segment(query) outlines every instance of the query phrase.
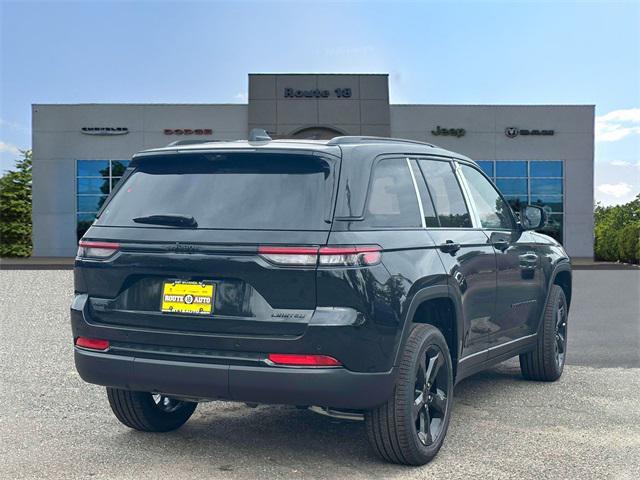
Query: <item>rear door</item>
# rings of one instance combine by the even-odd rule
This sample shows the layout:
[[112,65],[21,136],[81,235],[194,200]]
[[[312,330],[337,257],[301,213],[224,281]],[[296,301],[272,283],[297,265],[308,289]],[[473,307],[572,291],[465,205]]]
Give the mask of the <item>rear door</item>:
[[[138,158],[132,164],[132,169],[82,240],[118,242],[118,252],[106,260],[77,259],[77,290],[89,293],[92,319],[100,322],[167,330],[262,335],[297,335],[303,332],[316,305],[316,256],[300,267],[283,268],[279,261],[295,252],[295,261],[305,261],[301,247],[309,247],[310,251],[326,243],[330,229],[339,158],[312,152],[213,152],[177,153]],[[179,304],[189,300],[190,289],[200,290],[211,297],[211,306],[199,311],[180,312]],[[296,252],[277,250],[282,245],[299,247]],[[197,301],[208,302],[196,295]]]
[[456,173],[456,163],[443,159],[420,159],[418,162],[435,210],[436,218],[428,228],[428,232],[439,247],[440,257],[451,279],[449,288],[454,288],[462,303],[465,331],[460,333],[463,340],[463,359],[468,356],[471,363],[481,363],[486,355],[482,352],[487,349],[489,333],[496,328],[494,317],[495,312],[496,264],[495,254],[486,234],[475,225]]

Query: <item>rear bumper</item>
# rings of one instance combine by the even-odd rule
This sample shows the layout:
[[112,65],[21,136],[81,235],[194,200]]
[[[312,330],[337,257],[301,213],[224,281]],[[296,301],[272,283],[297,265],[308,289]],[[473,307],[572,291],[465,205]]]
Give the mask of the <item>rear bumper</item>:
[[351,409],[369,409],[384,403],[392,394],[395,381],[394,371],[379,373],[365,373],[353,372],[343,368],[302,368],[214,364],[145,358],[90,351],[75,347],[75,364],[80,375],[86,382],[129,390],[162,393],[175,396],[202,399],[217,399],[263,403],[302,405],[313,405]]

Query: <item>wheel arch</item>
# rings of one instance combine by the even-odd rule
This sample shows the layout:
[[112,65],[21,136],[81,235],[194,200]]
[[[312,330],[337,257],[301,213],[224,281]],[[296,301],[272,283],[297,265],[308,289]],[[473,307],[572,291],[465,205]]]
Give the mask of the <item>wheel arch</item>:
[[564,268],[555,273],[552,284],[559,285],[563,290],[567,303],[567,305],[570,309],[571,302],[572,292],[572,273],[570,268]]
[[461,351],[461,332],[463,332],[462,317],[462,309],[460,300],[454,297],[447,285],[438,285],[423,288],[414,295],[407,311],[404,324],[401,341],[398,347],[394,364],[397,365],[407,339],[412,328],[417,324],[431,324],[441,331],[446,340],[451,354],[455,377],[457,370],[457,364]]

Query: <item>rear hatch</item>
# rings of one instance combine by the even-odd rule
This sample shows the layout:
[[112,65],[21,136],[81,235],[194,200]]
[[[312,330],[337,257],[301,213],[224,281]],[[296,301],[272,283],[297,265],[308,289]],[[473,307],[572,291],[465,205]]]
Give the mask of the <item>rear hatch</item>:
[[139,157],[133,161],[123,180],[83,238],[76,263],[76,291],[88,294],[90,320],[100,323],[184,332],[259,335],[299,335],[303,333],[316,306],[316,265],[284,267],[273,261],[274,246],[314,247],[326,244],[331,225],[339,160],[331,155],[309,151],[284,152],[272,151],[210,151],[193,153],[171,153]]

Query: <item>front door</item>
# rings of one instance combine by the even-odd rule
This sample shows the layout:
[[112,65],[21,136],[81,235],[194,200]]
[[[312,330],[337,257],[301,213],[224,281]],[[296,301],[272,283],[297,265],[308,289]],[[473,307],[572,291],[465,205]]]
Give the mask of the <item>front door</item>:
[[464,176],[478,219],[496,252],[497,270],[497,290],[495,316],[489,338],[490,348],[517,340],[535,333],[544,298],[540,294],[542,287],[542,279],[541,262],[536,250],[532,235],[519,229],[508,203],[480,170],[468,165],[461,165],[461,171]]

